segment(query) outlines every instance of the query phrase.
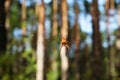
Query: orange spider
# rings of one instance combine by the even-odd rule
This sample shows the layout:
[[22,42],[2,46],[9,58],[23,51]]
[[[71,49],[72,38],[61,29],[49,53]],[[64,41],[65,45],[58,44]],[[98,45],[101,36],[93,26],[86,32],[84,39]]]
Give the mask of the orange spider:
[[61,47],[64,46],[68,49],[70,48],[68,44],[69,43],[66,38],[62,37],[61,42]]

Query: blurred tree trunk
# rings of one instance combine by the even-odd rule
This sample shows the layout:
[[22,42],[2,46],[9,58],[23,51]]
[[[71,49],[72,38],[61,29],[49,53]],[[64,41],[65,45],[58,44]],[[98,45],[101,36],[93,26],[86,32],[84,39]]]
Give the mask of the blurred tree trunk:
[[114,9],[114,0],[110,0],[110,8],[113,9]]
[[[110,39],[109,26],[109,13],[110,5],[110,1],[108,0],[106,0],[106,6],[105,4],[106,14],[106,30],[107,36],[108,46],[111,45],[109,43]],[[108,48],[109,48],[110,47],[108,47]]]
[[44,46],[44,42],[45,38],[44,33],[45,32],[44,29],[44,20],[45,16],[44,9],[44,4],[43,0],[42,0],[42,4],[41,2],[39,9],[40,10],[38,18],[39,19],[38,28],[37,42],[37,54],[36,52],[37,56],[37,67],[36,80],[44,80],[44,56],[45,54],[44,49],[45,51]]
[[114,76],[115,70],[114,71],[115,66],[114,59],[114,55],[111,50],[112,48],[110,44],[110,39],[109,26],[109,19],[110,15],[109,11],[110,9],[114,9],[114,0],[106,0],[106,6],[105,4],[106,14],[106,28],[107,40],[108,46],[107,53],[109,61],[108,60],[109,64],[108,62],[109,67],[108,68],[109,72],[108,70],[109,74],[108,72],[109,76],[109,80],[114,80]]
[[117,76],[119,80],[120,78],[120,0],[119,0],[118,7],[118,28],[116,36],[117,37],[116,40],[116,71],[118,74]]
[[25,36],[26,34],[26,0],[22,0],[22,35]]
[[89,54],[88,46],[89,45],[85,44],[84,52],[83,56],[84,54],[83,59],[84,57],[84,61],[85,73],[85,77],[86,75],[85,80],[89,80],[90,76],[89,71],[90,73],[90,67]]
[[110,5],[110,1],[108,0],[106,0],[106,6],[105,4],[106,14],[106,27],[107,41],[108,44],[107,53],[108,62],[107,67],[108,71],[106,72],[108,72],[107,76],[108,74],[108,79],[111,79],[111,74],[110,70],[111,66],[110,68],[111,64],[110,66],[111,62],[110,55],[110,39],[109,26],[109,13]]
[[53,11],[52,18],[52,51],[53,49],[52,54],[52,60],[51,58],[52,64],[51,63],[52,67],[53,77],[51,77],[51,80],[57,80],[58,78],[58,61],[57,63],[58,55],[58,51],[56,46],[57,44],[57,33],[58,35],[57,26],[58,26],[57,19],[57,15],[58,11],[57,13],[58,6],[57,8],[58,0],[53,0],[52,4],[53,2],[52,7],[52,13]]
[[4,6],[5,0],[0,0],[0,55],[4,53],[6,49],[7,39],[7,34],[5,26],[5,16],[6,18],[5,9],[5,4]]
[[117,36],[116,47],[119,52],[120,48],[120,2],[119,0],[118,7],[118,28],[116,36]]
[[75,52],[75,80],[80,80],[80,30],[78,22],[78,14],[79,12],[77,2],[75,5],[75,10],[76,16],[75,20],[74,33],[75,39],[74,37],[75,41],[75,47],[76,45]]
[[118,28],[116,36],[117,36],[116,47],[119,52],[120,48],[120,2],[119,0],[118,7]]
[[57,35],[57,0],[53,0],[53,5],[52,6],[53,10],[53,14],[52,19],[53,19],[52,32],[53,37],[56,37]]
[[38,2],[36,2],[35,9],[35,16],[38,17],[39,13],[39,6]]
[[62,76],[62,80],[67,80],[67,75],[68,77],[67,73],[69,64],[68,63],[67,53],[66,55],[67,51],[68,45],[67,37],[68,39],[68,25],[67,12],[67,4],[66,0],[61,0],[62,2],[61,1],[62,9],[62,24],[61,35],[62,37],[60,50],[61,64]]
[[99,17],[98,4],[97,0],[93,0],[91,7],[92,22],[92,26],[93,32],[92,37],[93,41],[92,46],[92,66],[91,66],[93,71],[92,72],[92,80],[102,80],[103,76],[102,72],[103,68],[102,57],[103,56],[102,49],[101,37],[99,29]]
[[5,5],[6,17],[5,23],[6,29],[9,29],[10,25],[9,18],[9,10],[10,4],[10,0],[5,0]]

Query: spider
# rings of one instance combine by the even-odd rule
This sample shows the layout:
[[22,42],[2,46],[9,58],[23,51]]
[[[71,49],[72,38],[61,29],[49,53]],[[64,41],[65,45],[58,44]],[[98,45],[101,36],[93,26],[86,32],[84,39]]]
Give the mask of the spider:
[[62,37],[61,41],[61,45],[60,49],[63,45],[64,46],[68,49],[70,48],[68,44],[69,43],[66,38]]

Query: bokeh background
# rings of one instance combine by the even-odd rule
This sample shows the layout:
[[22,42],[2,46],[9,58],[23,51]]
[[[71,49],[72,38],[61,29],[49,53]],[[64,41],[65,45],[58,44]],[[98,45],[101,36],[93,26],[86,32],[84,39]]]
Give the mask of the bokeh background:
[[[115,80],[120,80],[120,0],[0,0],[0,80]],[[65,64],[69,64],[65,73],[63,68],[61,67],[64,60],[62,60],[61,51],[63,46],[65,46],[67,51],[66,53],[66,57],[68,60]],[[68,32],[67,41],[64,43],[62,42],[64,31],[62,32],[65,28],[64,23],[68,27],[67,34]],[[38,79],[36,75],[39,74],[38,66],[43,66],[41,73],[43,77]],[[42,58],[38,54],[43,54]],[[39,42],[39,40],[43,40],[43,42]],[[41,64],[38,62],[44,62]],[[65,76],[68,76],[64,79]]]

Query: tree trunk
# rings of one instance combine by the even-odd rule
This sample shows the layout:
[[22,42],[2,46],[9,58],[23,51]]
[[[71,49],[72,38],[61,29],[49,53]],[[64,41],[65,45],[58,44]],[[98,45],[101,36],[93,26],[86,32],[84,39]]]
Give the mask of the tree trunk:
[[67,4],[66,0],[62,0],[62,5],[61,3],[62,7],[62,23],[61,36],[62,34],[61,46],[60,50],[61,64],[62,76],[62,80],[67,80],[67,75],[68,77],[67,73],[68,69],[68,64],[69,66],[68,61],[67,55],[66,52],[67,54],[68,42],[67,40],[68,36],[68,25],[67,12]]
[[53,17],[52,15],[53,22],[53,24],[52,27],[53,25],[52,29],[52,33],[53,37],[56,37],[57,35],[57,0],[53,0],[53,6],[52,4],[53,10]]
[[109,70],[105,72],[109,72],[106,74],[108,75],[108,79],[111,79],[111,74],[110,70],[111,66],[110,68],[111,64],[110,66],[111,62],[110,59],[111,61],[110,56],[110,40],[109,27],[109,13],[110,5],[110,1],[108,0],[106,0],[106,6],[105,4],[106,14],[106,28],[107,40],[108,46],[107,50],[107,54],[108,62],[106,63],[109,63],[105,66],[107,66],[107,70]]
[[42,4],[41,2],[39,9],[40,11],[38,19],[39,19],[38,28],[37,42],[37,67],[36,80],[44,80],[44,54],[45,56],[44,47],[44,39],[45,41],[44,34],[44,17],[45,19],[44,13],[45,15],[44,10],[44,4],[43,0],[42,0]]
[[4,53],[6,49],[7,39],[7,35],[5,25],[5,15],[6,17],[5,10],[5,5],[4,7],[5,0],[0,0],[0,55]]
[[38,17],[39,13],[39,6],[38,2],[36,2],[35,9],[35,16]]
[[106,14],[106,28],[107,40],[108,46],[107,53],[108,57],[107,55],[109,61],[108,62],[107,67],[109,64],[108,70],[109,74],[108,72],[109,76],[109,80],[114,80],[114,72],[115,74],[114,70],[114,65],[115,67],[114,63],[114,59],[113,61],[114,57],[114,56],[111,50],[112,48],[110,44],[110,39],[109,26],[109,21],[110,13],[109,12],[110,8],[113,9],[114,8],[113,1],[114,0],[109,1],[111,0],[106,0],[106,6],[105,4]]
[[22,0],[22,35],[25,36],[26,34],[26,0]]
[[114,9],[114,0],[110,0],[110,8],[113,9]]
[[84,61],[85,73],[86,78],[87,76],[86,80],[89,80],[89,75],[90,67],[89,54],[88,46],[89,45],[85,44],[84,53],[84,59],[83,59]]
[[78,22],[78,12],[79,14],[78,10],[78,6],[79,5],[75,4],[75,11],[76,15],[75,22],[74,30],[75,34],[74,33],[75,39],[74,37],[75,41],[75,47],[76,45],[75,54],[75,80],[80,80],[80,30]]
[[6,0],[5,3],[5,5],[6,17],[5,23],[6,29],[9,29],[10,25],[9,18],[9,10],[10,4],[10,0]]
[[52,24],[52,51],[53,49],[52,54],[52,60],[51,58],[52,64],[51,63],[52,67],[53,77],[50,78],[53,80],[57,80],[58,78],[58,61],[57,63],[58,55],[58,51],[56,46],[57,44],[57,33],[58,35],[57,26],[58,26],[57,19],[57,10],[58,6],[57,8],[58,0],[53,0],[53,3],[52,7],[53,11],[52,20],[53,21]]
[[102,54],[103,56],[102,49],[101,38],[99,28],[99,16],[98,5],[97,0],[93,0],[93,2],[91,8],[92,22],[93,26],[92,24],[93,32],[92,37],[93,41],[92,46],[92,73],[93,71],[92,76],[92,80],[102,80],[102,71],[103,67],[102,60]]
[[120,52],[120,2],[119,0],[118,7],[118,27],[116,37],[117,37],[116,40],[116,45],[115,43],[116,47],[116,56],[115,54],[116,58],[116,71],[118,74],[117,76],[119,80],[120,78],[120,54],[119,56]]

